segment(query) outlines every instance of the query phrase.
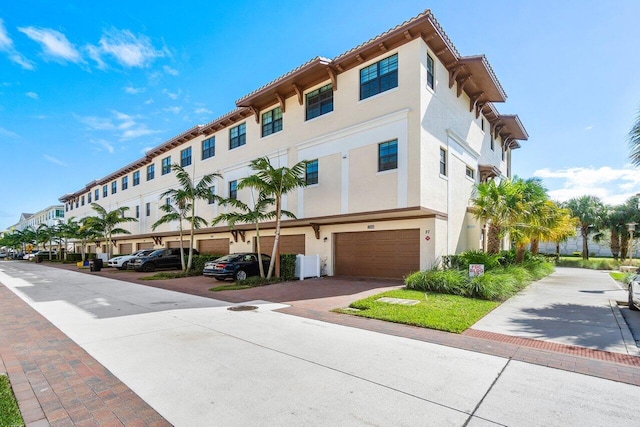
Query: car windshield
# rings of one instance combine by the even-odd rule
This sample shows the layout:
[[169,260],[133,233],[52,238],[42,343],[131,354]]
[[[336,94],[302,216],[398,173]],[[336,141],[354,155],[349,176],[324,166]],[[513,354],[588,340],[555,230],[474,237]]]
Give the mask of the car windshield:
[[231,254],[222,257],[215,260],[215,262],[233,262],[237,261],[240,256],[241,255],[235,254]]
[[157,249],[159,250],[155,250],[149,254],[147,255],[150,256],[154,257],[157,256],[161,256],[165,251],[165,249]]

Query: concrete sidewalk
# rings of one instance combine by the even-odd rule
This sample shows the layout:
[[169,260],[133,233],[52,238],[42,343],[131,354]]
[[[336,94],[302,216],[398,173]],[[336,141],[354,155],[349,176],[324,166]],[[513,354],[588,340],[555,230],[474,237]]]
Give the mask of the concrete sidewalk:
[[230,303],[27,263],[1,263],[0,281],[51,321],[173,425],[491,425],[566,425],[571,424],[636,425],[630,409],[640,405],[640,388],[631,385],[420,341],[278,313],[283,304],[249,301],[259,309],[246,312],[228,311]]
[[604,351],[638,356],[640,353],[627,324],[621,314],[615,301],[627,301],[627,292],[604,271],[557,267],[555,273],[539,281],[532,284],[517,295],[507,301],[472,326],[472,330],[488,332]]

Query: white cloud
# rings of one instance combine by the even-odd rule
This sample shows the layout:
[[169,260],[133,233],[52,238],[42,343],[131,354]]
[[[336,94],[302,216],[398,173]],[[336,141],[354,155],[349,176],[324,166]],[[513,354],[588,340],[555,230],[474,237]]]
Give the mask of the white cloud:
[[85,48],[89,56],[92,60],[96,62],[96,65],[98,69],[104,69],[106,68],[106,64],[103,60],[102,61],[100,48],[97,47],[92,45],[86,45]]
[[593,129],[595,127],[592,125],[588,125],[590,126],[585,127],[584,131],[585,129],[585,131],[589,131]]
[[145,91],[145,88],[137,88],[130,86],[126,87],[124,89],[127,94],[136,94],[141,93]]
[[115,153],[114,152],[114,148],[112,144],[107,141],[103,139],[98,139],[100,140],[91,140],[90,142],[95,145],[101,147],[111,154]]
[[0,135],[12,138],[18,138],[19,136],[19,135],[2,127],[0,127]]
[[181,95],[182,91],[181,90],[177,90],[179,91],[175,93],[170,92],[168,89],[163,89],[162,93],[166,95],[168,97],[173,100],[175,100]]
[[102,131],[112,131],[121,141],[135,138],[146,135],[157,133],[158,131],[148,129],[145,124],[138,121],[143,117],[129,115],[115,110],[112,110],[112,117],[83,116],[75,116],[77,120],[86,125],[89,130]]
[[22,27],[17,29],[33,40],[41,44],[45,56],[58,60],[67,61],[75,63],[83,62],[80,54],[73,44],[69,42],[65,35],[55,30],[51,29],[31,27]]
[[34,65],[26,58],[17,51],[14,46],[12,40],[9,36],[7,32],[2,19],[0,19],[0,52],[5,52],[8,56],[11,61],[21,66],[25,69],[30,70],[34,70]]
[[182,108],[177,106],[173,106],[175,107],[168,107],[163,109],[164,112],[170,112],[175,114],[179,114],[182,110]]
[[144,104],[149,105],[155,102],[154,101],[153,99],[149,99],[145,101]]
[[164,64],[163,68],[165,72],[166,73],[174,76],[178,76],[179,75],[179,71],[169,66],[165,65]]
[[56,158],[46,154],[44,154],[43,158],[49,162],[50,162],[60,166],[66,167],[67,165],[67,164],[60,160]]
[[201,107],[196,109],[193,111],[197,114],[212,114],[212,111],[208,110],[207,108]]
[[33,92],[27,92],[25,95],[30,98],[34,99],[35,100],[39,99],[39,97],[37,93]]
[[161,57],[170,56],[166,48],[156,49],[147,36],[141,35],[136,36],[131,32],[127,30],[121,30],[113,29],[104,32],[97,46],[88,45],[87,48],[90,52],[90,56],[97,62],[99,66],[104,64],[102,57],[106,55],[112,56],[120,65],[131,68],[134,67],[143,68],[152,62],[157,58]]
[[627,166],[621,169],[614,169],[606,166],[598,168],[588,167],[589,168],[577,167],[553,171],[546,168],[535,171],[533,175],[542,178],[546,186],[550,188],[549,195],[553,200],[564,201],[584,195],[592,195],[601,198],[603,202],[610,204],[620,204],[640,191],[640,172],[631,166]]

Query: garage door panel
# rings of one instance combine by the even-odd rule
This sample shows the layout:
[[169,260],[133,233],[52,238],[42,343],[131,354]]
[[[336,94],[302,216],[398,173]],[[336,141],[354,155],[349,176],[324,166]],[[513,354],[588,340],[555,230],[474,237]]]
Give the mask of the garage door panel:
[[200,240],[198,243],[198,251],[203,254],[207,254],[224,255],[229,254],[229,247],[230,247],[228,238],[221,238],[217,239],[212,239]]
[[138,250],[149,249],[153,249],[154,247],[154,246],[153,242],[140,242],[142,243],[138,243],[137,246]]
[[335,260],[335,275],[371,277],[400,278],[414,271],[419,270],[420,250],[419,252],[420,238],[419,229],[411,229],[407,230],[391,230],[367,232],[337,233],[334,238]]
[[130,254],[133,252],[132,249],[133,246],[132,243],[128,243],[124,244],[119,244],[119,254]]
[[[305,254],[305,235],[301,234],[302,235],[280,235],[280,253],[283,254],[287,253],[300,254]],[[260,236],[261,253],[270,255],[273,249],[275,238],[275,236]],[[257,245],[254,237],[254,247],[257,252]]]

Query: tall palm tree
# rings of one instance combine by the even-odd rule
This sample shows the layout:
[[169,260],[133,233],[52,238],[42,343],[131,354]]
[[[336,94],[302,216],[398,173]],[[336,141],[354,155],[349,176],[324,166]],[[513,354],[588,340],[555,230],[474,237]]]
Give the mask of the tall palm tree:
[[[267,211],[267,207],[275,205],[275,199],[267,197],[264,194],[260,193],[257,201],[254,202],[253,209],[248,205],[237,199],[222,199],[219,205],[227,205],[233,207],[236,211],[218,214],[218,216],[213,219],[211,225],[214,226],[222,222],[226,222],[230,229],[233,229],[237,223],[249,223],[253,224],[256,230],[256,242],[260,276],[265,277],[264,267],[262,261],[262,257],[260,241],[260,222],[275,218],[276,211]],[[294,214],[286,210],[281,210],[281,215],[291,218],[295,218]]]
[[583,245],[582,256],[584,260],[589,260],[588,238],[590,233],[598,231],[602,226],[606,213],[605,207],[599,198],[595,196],[587,195],[570,199],[565,205],[578,220],[578,224],[583,241]]
[[630,158],[632,163],[637,166],[640,166],[640,112],[636,119],[636,121],[629,133],[629,145],[631,149]]
[[85,230],[106,239],[107,243],[107,257],[111,258],[111,252],[114,234],[131,234],[128,230],[118,227],[119,224],[130,222],[137,222],[136,218],[124,216],[129,207],[121,207],[112,211],[108,211],[100,205],[92,202],[91,207],[98,215],[83,218],[83,223]]
[[[196,216],[195,207],[197,200],[207,200],[218,197],[211,194],[210,187],[215,178],[220,178],[221,174],[213,173],[204,175],[196,185],[195,181],[183,167],[177,164],[173,164],[172,169],[175,173],[179,186],[166,191],[160,195],[160,199],[169,198],[172,204],[175,204],[177,210],[180,214],[180,225],[183,218],[188,221],[190,226],[189,231],[190,241],[188,260],[185,269],[187,271],[191,269],[193,256],[194,236],[194,231],[206,223],[206,221],[200,217]],[[181,253],[182,251],[182,237],[181,239]]]
[[285,166],[276,168],[272,165],[268,157],[262,157],[251,161],[250,166],[255,173],[245,178],[238,184],[238,188],[254,188],[265,197],[273,198],[275,205],[275,218],[276,224],[275,231],[274,244],[269,269],[266,278],[271,279],[277,262],[278,268],[275,275],[279,277],[279,244],[282,210],[282,197],[295,189],[307,186],[304,174],[305,175],[307,161],[300,161],[290,168]]

